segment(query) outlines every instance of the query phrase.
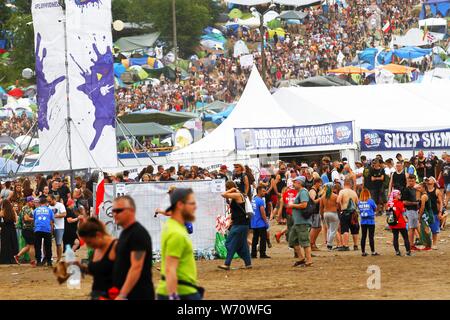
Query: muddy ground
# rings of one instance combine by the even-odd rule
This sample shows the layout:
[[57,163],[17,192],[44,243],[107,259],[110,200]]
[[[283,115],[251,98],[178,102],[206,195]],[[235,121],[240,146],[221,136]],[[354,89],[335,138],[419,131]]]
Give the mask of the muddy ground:
[[[293,268],[293,253],[288,249],[284,239],[279,245],[273,241],[274,245],[268,252],[272,259],[263,260],[255,259],[253,270],[242,270],[222,271],[216,267],[224,261],[198,261],[199,283],[206,288],[206,299],[365,299],[450,299],[450,277],[449,273],[450,259],[450,227],[441,233],[438,250],[414,253],[412,257],[396,257],[391,242],[392,234],[384,229],[383,217],[379,219],[376,231],[376,250],[382,255],[377,257],[361,257],[360,251],[342,252],[327,252],[323,243],[319,252],[315,252],[314,266],[309,268]],[[88,299],[91,282],[89,277],[83,279],[81,290],[70,290],[64,285],[59,285],[50,269],[46,267],[32,268],[28,265],[0,266],[0,299]],[[370,265],[379,266],[381,271],[381,288],[377,290],[368,290],[366,281],[370,275],[367,270]],[[242,261],[234,260],[232,266],[237,268],[243,265]],[[154,269],[154,277],[155,283],[159,278],[159,272]],[[273,226],[272,233],[282,228],[282,226]],[[324,242],[322,233],[319,237],[320,243]],[[84,257],[85,252],[81,251],[79,255]]]

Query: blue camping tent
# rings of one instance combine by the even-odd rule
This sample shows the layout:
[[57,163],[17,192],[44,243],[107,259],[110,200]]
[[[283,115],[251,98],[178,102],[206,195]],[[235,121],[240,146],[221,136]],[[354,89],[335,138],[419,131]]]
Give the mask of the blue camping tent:
[[423,57],[428,55],[432,53],[432,49],[424,49],[416,47],[403,47],[398,49],[393,50],[393,54],[402,59],[414,59]]
[[121,63],[114,63],[114,73],[116,77],[120,79],[121,75],[125,72],[126,72],[126,67]]
[[443,17],[447,17],[450,13],[450,0],[423,0],[422,10],[419,16],[421,20],[427,18],[426,15],[426,6],[428,6],[434,18],[438,13]]

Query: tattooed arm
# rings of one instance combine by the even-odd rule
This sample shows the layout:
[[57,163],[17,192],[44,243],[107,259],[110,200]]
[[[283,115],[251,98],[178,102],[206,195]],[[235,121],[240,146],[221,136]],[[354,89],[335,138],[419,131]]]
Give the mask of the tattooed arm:
[[125,281],[120,291],[120,293],[117,299],[125,299],[132,290],[140,278],[141,274],[144,264],[146,253],[145,251],[131,251],[131,266],[129,270]]

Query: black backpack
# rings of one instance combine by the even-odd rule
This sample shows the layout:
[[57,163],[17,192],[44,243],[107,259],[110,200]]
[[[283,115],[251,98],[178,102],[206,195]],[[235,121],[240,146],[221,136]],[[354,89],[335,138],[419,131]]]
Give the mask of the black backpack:
[[398,224],[398,220],[397,216],[396,216],[393,208],[391,206],[387,211],[387,224],[390,226],[396,226]]
[[312,218],[311,217],[312,215],[316,213],[316,205],[310,197],[306,208],[302,210],[302,216],[306,219]]

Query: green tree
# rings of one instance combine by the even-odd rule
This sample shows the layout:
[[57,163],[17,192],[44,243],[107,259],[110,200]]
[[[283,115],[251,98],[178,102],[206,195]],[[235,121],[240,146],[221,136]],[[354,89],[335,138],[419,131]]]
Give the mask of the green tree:
[[[204,28],[214,21],[214,17],[212,0],[176,0],[177,39],[180,55],[188,55],[194,52]],[[156,29],[160,31],[163,38],[171,43],[173,36],[172,0],[146,0],[151,2],[151,9],[150,13],[151,20],[155,25]]]

